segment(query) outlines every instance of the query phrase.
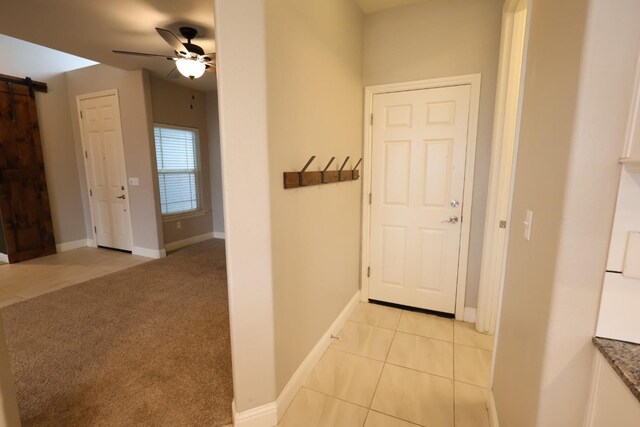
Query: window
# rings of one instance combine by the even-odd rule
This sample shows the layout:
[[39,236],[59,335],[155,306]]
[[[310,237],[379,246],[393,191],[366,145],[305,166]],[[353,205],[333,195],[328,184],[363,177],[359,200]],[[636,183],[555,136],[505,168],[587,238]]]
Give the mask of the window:
[[200,196],[200,162],[198,144],[198,133],[196,129],[183,128],[165,125],[154,125],[154,133],[157,162],[161,209],[162,215],[172,215],[196,211],[201,209]]

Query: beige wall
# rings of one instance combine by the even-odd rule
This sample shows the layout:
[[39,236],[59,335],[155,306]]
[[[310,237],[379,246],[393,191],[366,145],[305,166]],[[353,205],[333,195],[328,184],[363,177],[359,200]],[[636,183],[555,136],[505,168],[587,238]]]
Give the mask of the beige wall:
[[[496,353],[496,364],[493,390],[501,426],[576,427],[583,425],[595,351],[592,344],[604,274],[620,167],[617,160],[621,153],[635,57],[640,39],[640,29],[635,21],[640,11],[640,4],[633,0],[618,1],[615,8],[602,1],[572,1],[533,0],[521,126],[505,283]],[[532,238],[527,242],[523,237],[523,221],[527,208],[534,212]]]
[[87,239],[78,171],[75,161],[69,163],[69,159],[75,159],[75,151],[67,91],[67,82],[64,74],[66,70],[87,66],[90,61],[6,36],[0,35],[0,56],[13,59],[9,61],[3,61],[0,65],[0,73],[22,77],[28,76],[36,80],[45,82],[48,86],[48,93],[36,92],[36,100],[45,167],[56,244]]
[[431,1],[366,15],[364,23],[364,82],[366,86],[476,73],[482,73],[482,81],[479,116],[472,217],[467,280],[466,307],[476,307],[481,263],[483,234],[488,184],[493,120],[503,0],[451,0],[447,1]]
[[[200,216],[180,218],[163,222],[164,245],[170,243],[213,232],[212,202],[208,121],[211,114],[207,111],[206,93],[188,88],[166,80],[162,80],[152,76],[150,80],[152,115],[154,123],[180,126],[198,129],[201,165],[201,187],[202,207],[206,214]],[[181,224],[181,229],[176,228],[178,220]],[[152,153],[155,157],[155,149]]]
[[221,164],[220,141],[219,123],[218,102],[217,92],[207,92],[206,97],[208,127],[209,141],[209,159],[211,179],[211,196],[213,208],[213,229],[216,237],[224,237],[224,223]]
[[272,283],[270,200],[267,127],[266,62],[264,41],[265,29],[264,0],[216,0],[215,5],[218,72],[218,92],[220,111],[220,133],[223,185],[227,268],[234,395],[236,410],[241,412],[273,402],[276,398],[274,336],[274,295]]
[[295,0],[274,0],[267,2],[267,81],[269,132],[269,155],[276,353],[277,388],[280,392],[291,376],[358,289],[359,281],[361,203],[361,181],[350,182],[290,190],[283,190],[282,172],[299,170],[312,154],[318,157],[309,170],[319,170],[335,155],[337,164],[350,155],[352,167],[362,155],[363,86],[362,82],[363,16],[355,1],[327,0],[320,2],[302,2]]
[[124,146],[125,162],[128,177],[138,177],[140,186],[129,186],[129,190],[134,252],[139,248],[157,251],[163,249],[161,222],[155,170],[156,166],[152,148],[153,143],[150,88],[148,72],[142,70],[124,71],[104,64],[67,72],[68,99],[72,122],[78,166],[84,206],[87,235],[93,237],[92,225],[87,195],[85,172],[76,100],[78,95],[118,89]]

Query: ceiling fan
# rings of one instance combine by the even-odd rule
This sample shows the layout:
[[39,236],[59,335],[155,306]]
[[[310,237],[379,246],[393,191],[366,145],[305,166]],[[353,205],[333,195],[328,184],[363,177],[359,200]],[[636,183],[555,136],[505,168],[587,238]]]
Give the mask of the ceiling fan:
[[201,77],[205,71],[211,72],[215,72],[216,68],[215,61],[215,53],[205,53],[201,47],[191,42],[198,34],[197,30],[191,27],[179,27],[180,34],[188,41],[185,43],[181,42],[179,38],[170,30],[159,28],[155,28],[158,33],[169,45],[174,50],[175,56],[117,50],[113,50],[114,53],[120,54],[153,57],[159,57],[174,61],[176,66],[167,76],[169,78],[177,78],[179,74],[192,79]]

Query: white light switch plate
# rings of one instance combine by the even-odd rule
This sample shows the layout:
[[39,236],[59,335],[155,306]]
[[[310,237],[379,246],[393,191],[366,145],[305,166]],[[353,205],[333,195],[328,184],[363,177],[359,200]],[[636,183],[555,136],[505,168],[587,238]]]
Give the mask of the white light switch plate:
[[524,224],[524,236],[526,240],[530,241],[531,239],[531,233],[532,225],[533,213],[531,210],[527,210],[525,219]]
[[136,177],[132,177],[128,178],[128,184],[134,186],[138,186],[139,184],[139,179]]

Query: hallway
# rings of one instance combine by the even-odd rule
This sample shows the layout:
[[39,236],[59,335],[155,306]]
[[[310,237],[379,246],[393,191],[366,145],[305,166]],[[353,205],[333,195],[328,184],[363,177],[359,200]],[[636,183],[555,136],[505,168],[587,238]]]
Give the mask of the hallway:
[[372,304],[360,303],[313,371],[280,422],[279,427],[310,426],[325,426],[406,427],[417,426],[440,427],[489,427],[487,403],[493,336],[477,333],[471,324],[440,317]]

